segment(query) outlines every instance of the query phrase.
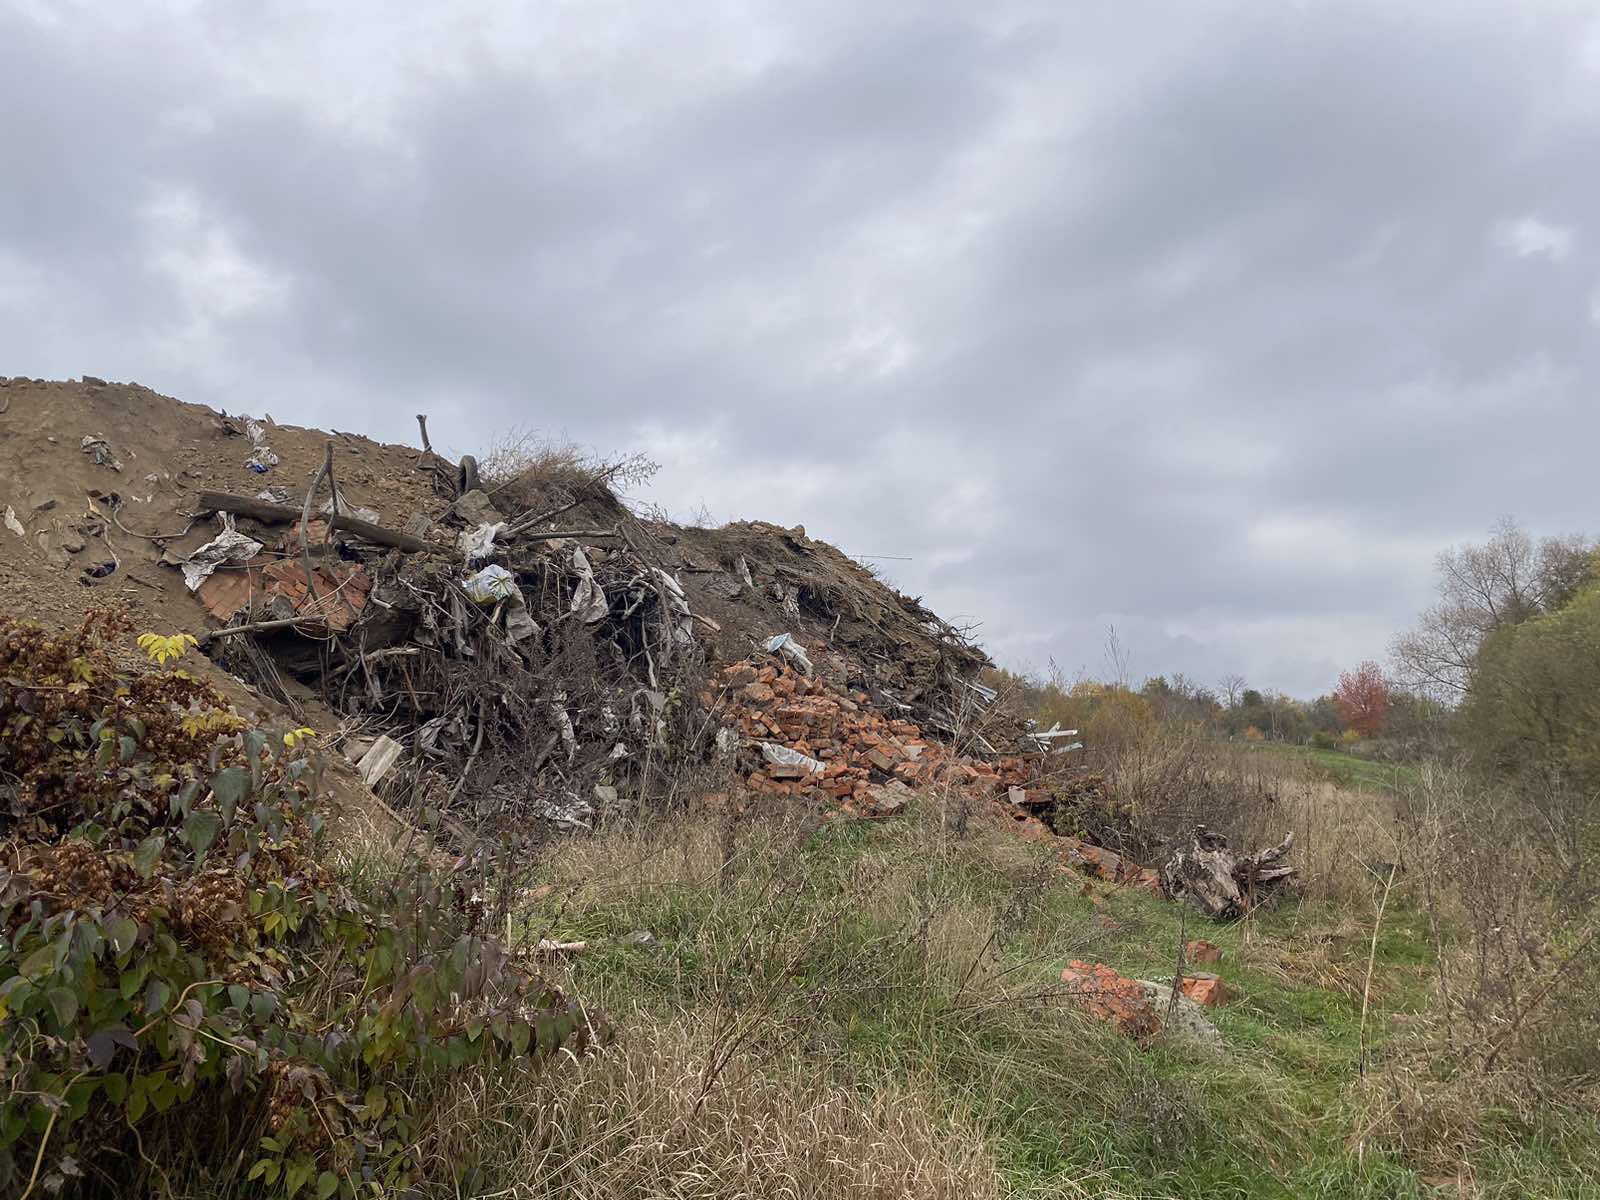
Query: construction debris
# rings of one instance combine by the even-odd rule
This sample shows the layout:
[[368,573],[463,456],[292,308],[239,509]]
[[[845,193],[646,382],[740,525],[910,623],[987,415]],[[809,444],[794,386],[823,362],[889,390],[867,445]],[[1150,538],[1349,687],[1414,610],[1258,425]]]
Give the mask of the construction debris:
[[1226,838],[1199,824],[1189,839],[1174,849],[1160,870],[1161,888],[1170,897],[1187,902],[1206,915],[1216,919],[1233,919],[1243,916],[1289,884],[1295,875],[1294,867],[1278,865],[1292,847],[1294,839],[1291,832],[1275,847],[1239,857],[1230,849]]
[[[292,523],[301,519],[301,511],[292,507],[233,494],[205,491],[197,497],[197,510],[203,512],[226,512],[270,523]],[[332,529],[344,531],[381,546],[388,546],[411,552],[421,552],[432,548],[428,542],[407,533],[390,530],[354,515],[340,513],[328,516],[327,523]]]
[[[739,771],[734,812],[783,796],[841,815],[875,818],[902,811],[929,787],[962,798],[962,814],[983,813],[1043,841],[1074,798],[1053,730],[1036,737],[978,676],[989,662],[970,637],[805,530],[755,522],[693,530],[631,513],[601,475],[481,476],[474,463],[448,464],[424,444],[422,452],[179,404],[139,388],[113,384],[91,397],[75,385],[29,386],[22,395],[42,421],[25,458],[14,439],[0,459],[13,495],[28,495],[31,462],[43,454],[67,491],[93,495],[83,516],[34,517],[16,507],[1,534],[42,591],[60,568],[122,590],[150,628],[189,630],[218,664],[291,708],[312,703],[396,757],[375,782],[403,775],[417,808],[524,828],[546,822],[572,829],[668,800],[681,770]],[[150,485],[145,496],[106,493],[102,469],[121,457]],[[1080,826],[1089,861],[1101,824]],[[1101,866],[1118,878],[1129,873],[1108,858]]]
[[263,544],[237,531],[231,514],[221,513],[223,528],[218,535],[182,560],[181,569],[186,585],[191,592],[198,590],[206,579],[221,565],[228,562],[243,563],[253,558],[263,550]]
[[1160,893],[1161,883],[1157,872],[1139,865],[1110,850],[1074,837],[1062,837],[1057,840],[1061,855],[1068,865],[1086,874],[1122,886],[1132,886],[1151,893]]
[[1231,994],[1219,976],[1204,972],[1186,972],[1181,979],[1181,990],[1184,996],[1205,1007],[1215,1007],[1223,1005],[1231,998]]
[[1105,964],[1074,960],[1060,974],[1071,995],[1089,1015],[1111,1024],[1146,1047],[1163,1034],[1194,1045],[1215,1046],[1222,1044],[1220,1032],[1209,1021],[1200,1005],[1184,993],[1174,994],[1170,986],[1125,976]]
[[105,438],[94,435],[86,435],[82,438],[81,447],[83,452],[97,466],[108,467],[119,472],[123,470],[123,465],[115,456],[110,445]]

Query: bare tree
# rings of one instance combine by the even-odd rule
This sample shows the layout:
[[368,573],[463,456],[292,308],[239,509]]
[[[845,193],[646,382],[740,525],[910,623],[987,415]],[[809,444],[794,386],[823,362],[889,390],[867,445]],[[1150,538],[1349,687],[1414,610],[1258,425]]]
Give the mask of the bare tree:
[[1489,633],[1560,607],[1593,572],[1596,543],[1579,535],[1535,541],[1510,517],[1501,519],[1487,543],[1444,550],[1435,561],[1439,602],[1422,614],[1417,628],[1397,637],[1390,647],[1398,679],[1410,689],[1445,700],[1458,699],[1468,691],[1479,645]]
[[1113,624],[1109,626],[1104,649],[1104,656],[1110,682],[1122,688],[1128,688],[1130,684],[1130,666],[1131,656],[1128,649],[1120,638]]
[[1235,672],[1224,675],[1219,682],[1219,688],[1226,702],[1226,707],[1233,708],[1237,706],[1246,686],[1246,681],[1243,675]]

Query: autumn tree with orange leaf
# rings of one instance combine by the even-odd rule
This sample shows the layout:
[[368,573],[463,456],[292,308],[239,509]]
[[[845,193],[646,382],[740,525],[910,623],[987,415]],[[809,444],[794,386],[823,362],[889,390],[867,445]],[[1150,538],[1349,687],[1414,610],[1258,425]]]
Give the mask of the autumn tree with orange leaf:
[[1346,728],[1356,731],[1363,737],[1374,737],[1383,731],[1390,708],[1389,684],[1377,663],[1367,660],[1354,670],[1342,673],[1333,698]]

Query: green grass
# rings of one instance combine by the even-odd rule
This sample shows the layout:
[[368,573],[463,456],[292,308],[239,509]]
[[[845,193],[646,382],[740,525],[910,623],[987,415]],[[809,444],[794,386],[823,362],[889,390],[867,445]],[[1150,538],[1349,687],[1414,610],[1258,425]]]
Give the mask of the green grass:
[[[1154,896],[1124,890],[1095,903],[1030,847],[944,842],[913,820],[825,827],[797,843],[741,846],[742,871],[719,889],[712,872],[689,870],[690,847],[663,848],[685,864],[667,877],[630,868],[597,887],[592,864],[566,864],[575,882],[529,909],[530,928],[594,945],[573,967],[572,986],[606,1004],[623,1019],[688,1014],[717,1028],[760,1027],[750,1044],[777,1057],[803,1047],[807,1068],[873,1087],[875,1079],[913,1080],[951,1120],[985,1129],[1010,1196],[1070,1195],[1072,1181],[1094,1181],[1094,1193],[1144,1197],[1420,1197],[1436,1195],[1413,1165],[1370,1144],[1359,1157],[1349,1147],[1359,1121],[1354,1090],[1362,1060],[1361,985],[1370,944],[1370,922],[1313,905],[1285,905],[1240,925],[1214,926]],[[1219,973],[1237,997],[1214,1015],[1227,1047],[1221,1053],[1162,1043],[1148,1050],[1078,1016],[1052,987],[1073,957],[1103,961],[1132,976],[1167,979],[1181,941],[1201,935],[1224,949]],[[1381,1056],[1392,1014],[1417,1012],[1428,1000],[1428,947],[1422,918],[1402,901],[1391,905],[1378,941],[1366,1045]],[[1471,1164],[1480,1196],[1594,1196],[1596,1184],[1571,1163],[1594,1148],[1541,1142],[1510,1133]],[[637,928],[656,935],[653,948],[623,947],[616,939]]]
[[1297,761],[1309,767],[1315,774],[1348,788],[1365,791],[1398,792],[1420,784],[1419,770],[1410,764],[1388,763],[1366,758],[1341,750],[1329,750],[1310,746],[1268,742],[1250,745],[1252,752],[1270,754]]

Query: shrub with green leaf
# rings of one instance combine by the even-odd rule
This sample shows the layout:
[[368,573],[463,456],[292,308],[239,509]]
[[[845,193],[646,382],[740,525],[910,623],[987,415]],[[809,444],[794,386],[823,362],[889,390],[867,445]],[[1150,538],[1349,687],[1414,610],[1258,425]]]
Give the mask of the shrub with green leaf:
[[116,612],[97,612],[67,635],[0,617],[0,1078],[0,1192],[120,1191],[112,1163],[142,1159],[144,1136],[165,1122],[227,1116],[253,1158],[245,1175],[272,1195],[379,1195],[415,1180],[413,1084],[420,1075],[586,1047],[598,1033],[590,1015],[523,968],[477,929],[473,906],[460,904],[449,875],[420,862],[383,906],[358,901],[324,865],[319,760],[305,731],[257,729],[230,712],[220,692],[180,668],[129,672],[118,669],[107,647],[131,630]]

